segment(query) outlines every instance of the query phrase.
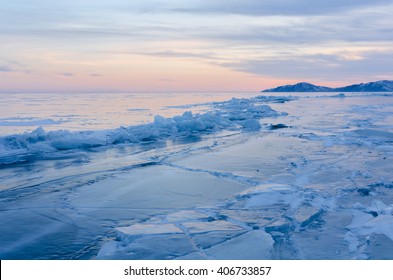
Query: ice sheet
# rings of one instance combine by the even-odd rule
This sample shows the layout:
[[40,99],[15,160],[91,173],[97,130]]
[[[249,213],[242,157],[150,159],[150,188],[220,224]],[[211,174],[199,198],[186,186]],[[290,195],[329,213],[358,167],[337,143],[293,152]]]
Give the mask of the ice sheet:
[[323,259],[393,259],[393,159],[391,116],[393,112],[392,95],[380,95],[372,93],[349,93],[344,96],[321,95],[316,96],[276,97],[265,96],[205,104],[210,110],[199,114],[187,112],[176,117],[157,117],[155,123],[109,130],[74,132],[38,130],[34,132],[2,138],[1,155],[3,162],[0,172],[0,218],[8,226],[0,228],[0,255],[2,259],[18,258],[37,259]]

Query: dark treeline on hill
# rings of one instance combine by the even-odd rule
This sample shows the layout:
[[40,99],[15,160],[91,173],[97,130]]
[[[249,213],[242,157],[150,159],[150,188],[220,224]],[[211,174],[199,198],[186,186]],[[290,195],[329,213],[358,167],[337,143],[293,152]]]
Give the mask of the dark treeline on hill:
[[382,80],[380,81],[365,83],[356,84],[343,87],[333,88],[321,86],[314,85],[309,83],[303,82],[292,85],[288,85],[280,86],[275,88],[263,90],[262,92],[393,92],[393,80]]

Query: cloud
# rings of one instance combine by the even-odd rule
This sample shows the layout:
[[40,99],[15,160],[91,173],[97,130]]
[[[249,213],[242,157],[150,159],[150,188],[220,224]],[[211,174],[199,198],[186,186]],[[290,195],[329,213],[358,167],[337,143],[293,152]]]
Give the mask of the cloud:
[[1,66],[0,67],[0,72],[13,72],[14,70],[8,66],[4,65],[3,65]]
[[203,0],[199,1],[185,1],[184,7],[173,8],[175,11],[193,13],[218,13],[241,14],[257,16],[276,15],[316,15],[336,13],[342,12],[344,10],[354,9],[362,7],[373,6],[381,4],[391,4],[391,1],[387,0],[376,0],[372,1],[366,0],[332,0],[328,1],[324,0],[315,0],[311,1],[305,0],[266,0],[262,1],[258,0],[217,0],[213,1],[209,0]]
[[[44,42],[60,43],[71,40],[78,40],[78,42],[94,41],[106,39],[116,42],[123,42],[127,40],[135,42],[147,41],[189,40],[193,39],[215,41],[219,40],[249,43],[257,42],[310,43],[332,40],[359,41],[384,40],[393,40],[392,18],[393,8],[391,0],[334,0],[330,1],[322,0],[307,1],[303,0],[215,0],[181,1],[155,0],[142,2],[114,0],[109,4],[105,1],[57,1],[53,3],[49,1],[42,1],[40,6],[27,1],[16,0],[0,8],[4,15],[0,22],[0,33],[4,35],[34,38],[44,38]],[[386,5],[388,6],[381,9],[379,5]],[[101,41],[100,45],[104,45],[108,42]]]
[[67,77],[72,77],[76,74],[69,72],[64,72],[62,73],[58,73],[61,75]]
[[344,56],[338,55],[326,55],[322,54],[316,55],[294,55],[285,57],[261,60],[253,60],[234,63],[227,63],[222,66],[229,67],[235,70],[264,76],[288,78],[302,80],[321,80],[330,81],[334,80],[341,81],[351,77],[357,77],[368,80],[381,77],[393,77],[393,70],[391,66],[393,63],[393,52],[381,53],[369,52],[363,54],[355,59],[349,59]]
[[235,16],[218,18],[215,26],[200,28],[193,31],[195,37],[198,37],[213,41],[223,41],[237,43],[241,43],[246,46],[256,44],[272,43],[289,45],[294,44],[316,44],[322,42],[371,42],[382,41],[384,42],[393,41],[393,17],[390,16],[393,12],[393,6],[389,6],[384,9],[378,10],[346,11],[336,15],[324,16],[298,16],[294,17],[286,16],[276,16],[262,17],[251,19],[248,17],[237,17]]
[[192,58],[201,59],[214,59],[214,60],[218,59],[216,55],[212,52],[200,52],[202,51],[196,52],[191,52],[171,51],[162,51],[158,52],[142,52],[138,53],[132,52],[127,52],[130,54],[139,54],[143,55],[160,57],[167,58],[185,58],[190,59],[188,58],[194,59]]

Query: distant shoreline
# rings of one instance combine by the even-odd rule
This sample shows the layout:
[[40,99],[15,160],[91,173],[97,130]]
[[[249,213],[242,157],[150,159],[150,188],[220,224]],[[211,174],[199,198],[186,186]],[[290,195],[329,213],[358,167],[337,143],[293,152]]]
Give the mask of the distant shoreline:
[[343,87],[334,88],[322,86],[315,85],[310,83],[302,82],[292,85],[287,85],[281,86],[274,88],[263,90],[260,92],[393,92],[393,80],[382,80],[378,81],[365,83],[355,84]]

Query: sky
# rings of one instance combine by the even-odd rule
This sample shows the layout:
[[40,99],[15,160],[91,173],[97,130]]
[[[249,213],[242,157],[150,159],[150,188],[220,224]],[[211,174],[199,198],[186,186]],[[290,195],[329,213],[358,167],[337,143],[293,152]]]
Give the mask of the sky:
[[0,92],[256,92],[267,88],[304,81],[327,86],[338,86],[393,78],[393,0],[187,0],[151,0],[137,1],[115,0],[106,1],[100,0],[0,0]]

